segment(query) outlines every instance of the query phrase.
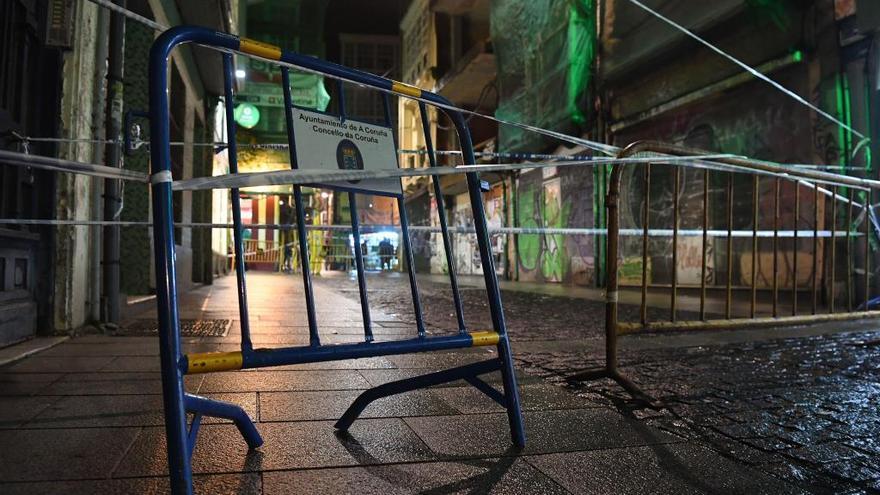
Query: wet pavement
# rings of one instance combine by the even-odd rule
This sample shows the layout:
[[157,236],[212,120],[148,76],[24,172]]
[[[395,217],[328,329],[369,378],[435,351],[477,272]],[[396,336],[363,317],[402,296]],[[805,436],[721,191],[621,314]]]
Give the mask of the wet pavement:
[[[565,378],[579,371],[603,365],[604,306],[601,301],[526,292],[518,290],[503,290],[503,300],[518,366],[524,373],[542,378],[598,406],[612,408],[641,424],[688,439],[688,443],[712,450],[739,465],[759,470],[812,492],[829,493],[880,492],[880,366],[880,325],[872,322],[838,323],[815,328],[724,331],[690,335],[627,336],[621,338],[620,366],[626,375],[667,407],[657,412],[634,402],[615,384],[606,380],[571,386]],[[419,284],[424,293],[431,326],[439,329],[456,326],[448,284],[440,277],[420,277]],[[369,286],[380,294],[374,299],[381,309],[409,319],[412,310],[400,301],[406,286],[389,274],[372,277]],[[463,291],[468,324],[478,327],[490,325],[483,289],[471,288]],[[621,306],[621,322],[638,320],[638,306]],[[650,308],[651,318],[658,319],[669,315],[660,308]],[[340,287],[349,282],[337,277],[323,282]]]
[[[623,339],[622,369],[671,407],[661,412],[638,408],[617,389],[602,381],[572,389],[562,379],[570,372],[596,363],[601,351],[602,304],[596,301],[511,291],[504,294],[518,364],[528,442],[524,451],[511,448],[504,410],[466,384],[455,383],[383,399],[371,405],[347,435],[336,434],[332,424],[360,391],[387,382],[491,357],[491,348],[320,363],[186,377],[187,390],[240,404],[254,418],[266,444],[250,453],[233,425],[225,421],[205,421],[193,459],[198,493],[764,493],[842,492],[877,489],[878,416],[875,405],[877,345],[871,332],[833,334],[829,339],[810,334],[788,340],[736,337],[737,332],[695,343],[692,338]],[[0,368],[0,493],[162,493],[168,491],[156,336],[83,335]],[[252,333],[257,348],[308,344],[300,282],[295,276],[248,272]],[[188,352],[236,350],[240,332],[233,277],[224,277],[181,297],[181,318],[232,321],[227,335],[185,338]],[[359,342],[362,332],[355,282],[345,277],[316,278],[317,309],[323,343]],[[377,341],[414,336],[408,285],[398,276],[369,278]],[[421,282],[431,333],[456,331],[450,294],[430,277]],[[464,291],[470,329],[486,328],[488,313],[481,290],[471,285]]]

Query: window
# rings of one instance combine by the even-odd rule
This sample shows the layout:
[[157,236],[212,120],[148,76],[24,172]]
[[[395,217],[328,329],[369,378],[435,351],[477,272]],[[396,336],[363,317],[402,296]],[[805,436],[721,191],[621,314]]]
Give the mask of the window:
[[[400,44],[398,38],[394,36],[377,36],[341,34],[340,39],[343,65],[395,80],[399,79],[400,65]],[[350,117],[357,119],[384,125],[385,121],[382,94],[375,90],[346,84],[345,89],[346,112]],[[396,119],[397,107],[396,102],[391,100],[391,114],[392,126]]]

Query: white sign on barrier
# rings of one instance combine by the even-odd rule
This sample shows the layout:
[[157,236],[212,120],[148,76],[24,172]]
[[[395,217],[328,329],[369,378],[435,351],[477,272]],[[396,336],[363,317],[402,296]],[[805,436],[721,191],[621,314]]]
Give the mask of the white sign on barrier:
[[[398,164],[393,134],[390,128],[347,119],[343,122],[338,116],[293,108],[293,127],[295,139],[297,163],[300,169],[341,170],[371,170],[397,168]],[[402,191],[399,178],[375,179],[326,183],[331,187],[338,187],[354,190],[399,195]]]

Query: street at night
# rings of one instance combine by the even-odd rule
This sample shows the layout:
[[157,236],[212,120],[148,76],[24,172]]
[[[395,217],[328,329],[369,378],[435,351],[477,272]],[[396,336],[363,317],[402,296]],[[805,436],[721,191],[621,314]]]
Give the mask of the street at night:
[[880,494],[880,221],[878,217],[880,130],[880,1],[867,0],[1,0],[0,5],[0,494],[677,494]]

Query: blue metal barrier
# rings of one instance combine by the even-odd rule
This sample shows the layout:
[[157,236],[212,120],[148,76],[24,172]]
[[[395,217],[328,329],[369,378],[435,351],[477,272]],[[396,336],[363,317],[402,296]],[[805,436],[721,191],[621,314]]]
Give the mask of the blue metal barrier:
[[[525,437],[515,376],[481,195],[481,182],[476,172],[466,173],[468,188],[493,325],[492,331],[468,332],[464,324],[463,312],[454,271],[450,269],[459,326],[456,336],[426,337],[413,264],[403,193],[384,193],[397,199],[404,237],[403,241],[417,325],[416,338],[374,343],[370,326],[363,262],[358,262],[358,277],[365,328],[365,342],[335,345],[321,345],[315,312],[304,214],[300,186],[293,186],[306,305],[310,331],[310,346],[255,350],[251,343],[241,242],[242,223],[236,188],[232,190],[237,277],[242,334],[241,351],[182,354],[177,292],[171,176],[167,65],[171,50],[182,43],[194,43],[223,51],[230,169],[236,171],[235,123],[233,119],[232,52],[290,64],[383,91],[386,128],[391,126],[388,92],[419,99],[424,120],[426,103],[451,107],[451,103],[440,96],[395,81],[281,49],[277,47],[199,27],[180,26],[164,32],[154,43],[150,55],[150,107],[153,220],[162,382],[170,479],[174,493],[192,493],[191,459],[202,415],[233,419],[251,449],[262,445],[262,439],[242,407],[185,393],[182,377],[189,374],[452,349],[494,344],[499,354],[494,359],[393,382],[366,391],[354,402],[335,426],[345,431],[369,403],[378,398],[463,379],[506,408],[513,444],[524,447]],[[291,166],[297,168],[288,66],[281,67]],[[470,134],[462,114],[444,109],[456,127],[465,164],[475,163]],[[357,209],[352,186],[319,185],[349,192],[353,232],[358,237]],[[479,375],[499,370],[502,376],[503,393],[481,380]],[[447,226],[441,209],[441,222],[447,259],[452,259]],[[344,100],[340,98],[340,118],[346,119]],[[441,198],[439,183],[435,182],[435,190]],[[361,246],[355,245],[356,259]],[[187,413],[194,415],[188,424]]]

